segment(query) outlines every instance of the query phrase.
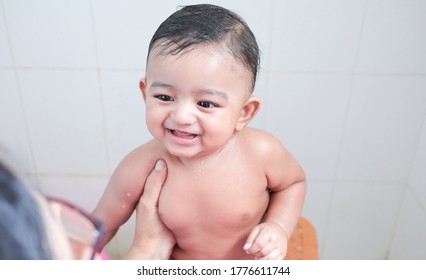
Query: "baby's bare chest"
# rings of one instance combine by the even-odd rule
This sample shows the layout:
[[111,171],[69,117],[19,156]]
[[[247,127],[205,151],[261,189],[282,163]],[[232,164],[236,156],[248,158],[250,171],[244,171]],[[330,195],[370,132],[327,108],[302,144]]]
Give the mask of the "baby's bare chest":
[[249,164],[241,163],[237,166],[226,167],[226,164],[212,168],[203,168],[187,170],[180,168],[169,168],[168,177],[161,194],[159,205],[159,209],[163,222],[173,231],[190,231],[195,228],[199,231],[208,231],[214,228],[228,229],[233,231],[250,227],[257,223],[262,216],[267,206],[269,199],[266,176]]

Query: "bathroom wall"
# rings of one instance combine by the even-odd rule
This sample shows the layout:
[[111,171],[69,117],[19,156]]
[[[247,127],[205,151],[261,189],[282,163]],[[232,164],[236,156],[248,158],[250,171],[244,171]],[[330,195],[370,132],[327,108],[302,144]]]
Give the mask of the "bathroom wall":
[[[426,98],[426,0],[323,0],[207,1],[236,11],[248,22],[258,39],[262,52],[262,69],[255,93],[262,101],[262,107],[252,126],[266,130],[277,136],[302,164],[308,177],[308,192],[303,215],[313,223],[317,231],[321,259],[426,259]],[[132,149],[151,138],[145,127],[144,104],[138,89],[138,81],[144,74],[148,43],[157,26],[180,5],[191,4],[197,1],[85,0],[0,0],[0,144],[8,160],[25,180],[47,194],[64,197],[89,210],[94,207],[116,165]],[[130,245],[134,222],[133,217],[106,248],[113,258],[118,258]]]

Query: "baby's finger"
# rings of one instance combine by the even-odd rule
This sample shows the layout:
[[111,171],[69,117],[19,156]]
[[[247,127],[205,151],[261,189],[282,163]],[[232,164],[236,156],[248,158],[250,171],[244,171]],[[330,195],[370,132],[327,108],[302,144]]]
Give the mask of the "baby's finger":
[[283,257],[280,250],[277,248],[275,249],[274,249],[267,254],[263,256],[259,257],[258,257],[255,259],[262,260],[282,260],[283,258]]
[[262,254],[261,251],[270,243],[271,239],[270,235],[266,234],[262,234],[262,230],[260,230],[260,232],[257,236],[255,240],[253,242],[251,246],[247,251],[248,253],[256,255],[261,254]]
[[275,250],[278,248],[272,242],[268,242],[266,245],[261,248],[260,249],[255,255],[255,256],[257,259],[261,259],[270,254]]
[[246,252],[247,251],[252,247],[253,243],[255,240],[260,230],[258,226],[256,226],[250,233],[247,239],[246,243],[243,248]]

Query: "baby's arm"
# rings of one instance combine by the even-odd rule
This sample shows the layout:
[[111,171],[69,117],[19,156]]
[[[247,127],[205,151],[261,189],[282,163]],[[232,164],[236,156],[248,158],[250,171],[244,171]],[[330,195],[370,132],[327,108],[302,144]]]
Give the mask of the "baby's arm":
[[103,222],[107,230],[106,235],[102,243],[102,247],[106,244],[113,238],[120,226],[126,222],[132,214],[139,199],[142,193],[146,178],[154,165],[156,158],[152,157],[150,152],[153,148],[151,142],[131,151],[120,163],[113,173],[101,198],[93,212],[93,214]]
[[268,186],[271,191],[271,197],[267,213],[265,215],[262,223],[255,227],[250,234],[244,247],[247,252],[256,256],[257,259],[283,259],[287,252],[287,244],[300,217],[303,205],[306,189],[306,183],[304,171],[301,167],[288,151],[275,139],[271,136],[266,135],[264,140],[266,144],[262,144],[262,153],[261,160],[264,164],[268,181]]

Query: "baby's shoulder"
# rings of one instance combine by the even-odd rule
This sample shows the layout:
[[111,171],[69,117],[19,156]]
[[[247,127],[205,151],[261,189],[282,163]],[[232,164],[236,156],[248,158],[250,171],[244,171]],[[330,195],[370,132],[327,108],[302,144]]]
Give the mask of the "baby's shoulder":
[[246,155],[250,155],[253,160],[260,162],[268,161],[271,157],[275,157],[277,154],[281,154],[285,149],[281,142],[276,137],[269,133],[262,130],[257,129],[253,128],[246,128],[241,131],[239,138],[239,146],[243,148]]
[[152,140],[137,147],[128,153],[122,160],[121,165],[124,165],[128,167],[139,168],[142,166],[152,166],[159,159],[165,159],[166,155],[165,148],[161,144],[161,143],[156,140]]
[[142,154],[146,156],[151,155],[157,155],[161,154],[165,152],[165,149],[163,145],[158,141],[154,139],[151,140],[139,146],[130,152],[130,154]]
[[250,149],[256,148],[261,150],[261,151],[265,152],[271,149],[281,148],[282,146],[281,141],[271,134],[265,131],[259,129],[247,127],[241,131],[240,136],[240,141],[244,141]]

